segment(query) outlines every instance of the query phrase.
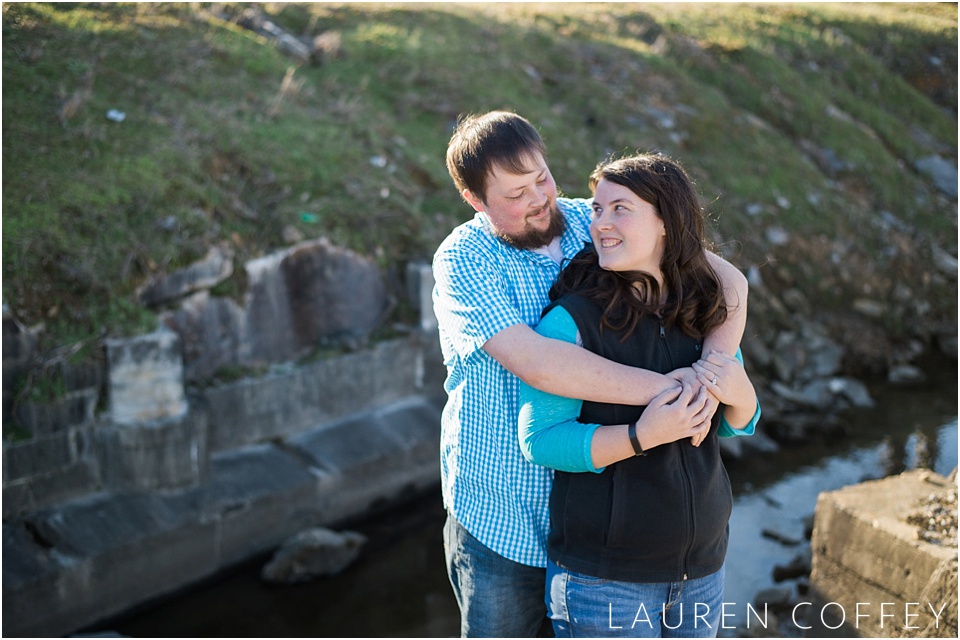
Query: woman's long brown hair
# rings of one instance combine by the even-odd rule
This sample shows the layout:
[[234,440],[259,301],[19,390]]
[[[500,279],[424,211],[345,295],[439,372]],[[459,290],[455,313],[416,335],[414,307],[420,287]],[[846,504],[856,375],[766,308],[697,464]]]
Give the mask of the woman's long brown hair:
[[692,182],[678,163],[661,155],[641,154],[598,165],[590,177],[590,187],[593,192],[601,179],[623,186],[655,207],[665,226],[666,234],[661,265],[664,292],[651,274],[637,271],[621,272],[609,271],[600,267],[596,250],[590,245],[569,262],[550,291],[551,301],[568,292],[574,292],[597,302],[604,309],[600,325],[622,333],[624,341],[633,332],[640,319],[647,315],[659,317],[665,327],[678,326],[684,333],[700,340],[726,320],[727,310],[721,282],[707,260],[704,237],[703,211]]

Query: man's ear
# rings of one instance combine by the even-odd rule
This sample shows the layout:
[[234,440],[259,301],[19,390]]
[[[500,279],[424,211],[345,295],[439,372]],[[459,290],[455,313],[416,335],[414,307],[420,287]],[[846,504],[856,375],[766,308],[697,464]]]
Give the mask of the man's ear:
[[485,209],[483,202],[478,198],[468,189],[464,189],[461,194],[465,201],[469,204],[478,212],[483,212]]

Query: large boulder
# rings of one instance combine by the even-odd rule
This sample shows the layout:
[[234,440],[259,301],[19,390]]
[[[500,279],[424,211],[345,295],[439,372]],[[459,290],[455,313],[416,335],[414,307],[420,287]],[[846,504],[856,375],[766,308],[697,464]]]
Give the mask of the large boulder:
[[325,238],[300,243],[281,251],[247,262],[245,266],[248,289],[242,300],[218,297],[205,290],[198,291],[183,300],[178,309],[162,314],[162,322],[180,335],[183,345],[185,378],[189,380],[206,379],[226,367],[259,367],[297,359],[328,343],[354,345],[361,344],[378,328],[390,305],[381,271],[374,261],[351,251],[331,245]]

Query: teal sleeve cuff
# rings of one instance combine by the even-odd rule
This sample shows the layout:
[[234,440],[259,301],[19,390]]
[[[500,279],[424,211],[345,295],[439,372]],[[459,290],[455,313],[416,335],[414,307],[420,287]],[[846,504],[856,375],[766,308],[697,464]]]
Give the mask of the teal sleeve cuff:
[[[723,413],[723,407],[721,407],[721,414],[720,425],[718,431],[718,436],[722,438],[744,436],[750,436],[754,434],[756,426],[761,416],[761,407],[758,399],[755,412],[750,422],[742,428],[738,429],[734,429],[727,421]],[[735,357],[743,364],[742,351],[738,348]]]

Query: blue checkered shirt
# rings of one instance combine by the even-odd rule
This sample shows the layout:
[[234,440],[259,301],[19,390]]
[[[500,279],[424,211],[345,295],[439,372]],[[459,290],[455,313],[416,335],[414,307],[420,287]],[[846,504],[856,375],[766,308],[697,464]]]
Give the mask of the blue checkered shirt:
[[[457,227],[438,248],[432,265],[436,283],[432,297],[438,322],[441,347],[448,375],[444,386],[448,396],[441,423],[441,479],[444,505],[475,538],[498,554],[524,565],[545,567],[548,527],[548,499],[552,482],[552,471],[525,461],[518,444],[519,381],[481,347],[504,328],[522,323],[535,328],[548,301],[548,293],[561,268],[553,259],[533,251],[515,249],[492,234],[487,216],[480,212],[472,220]],[[564,258],[573,258],[588,240],[592,200],[559,198],[557,203],[568,224],[560,242]]]

